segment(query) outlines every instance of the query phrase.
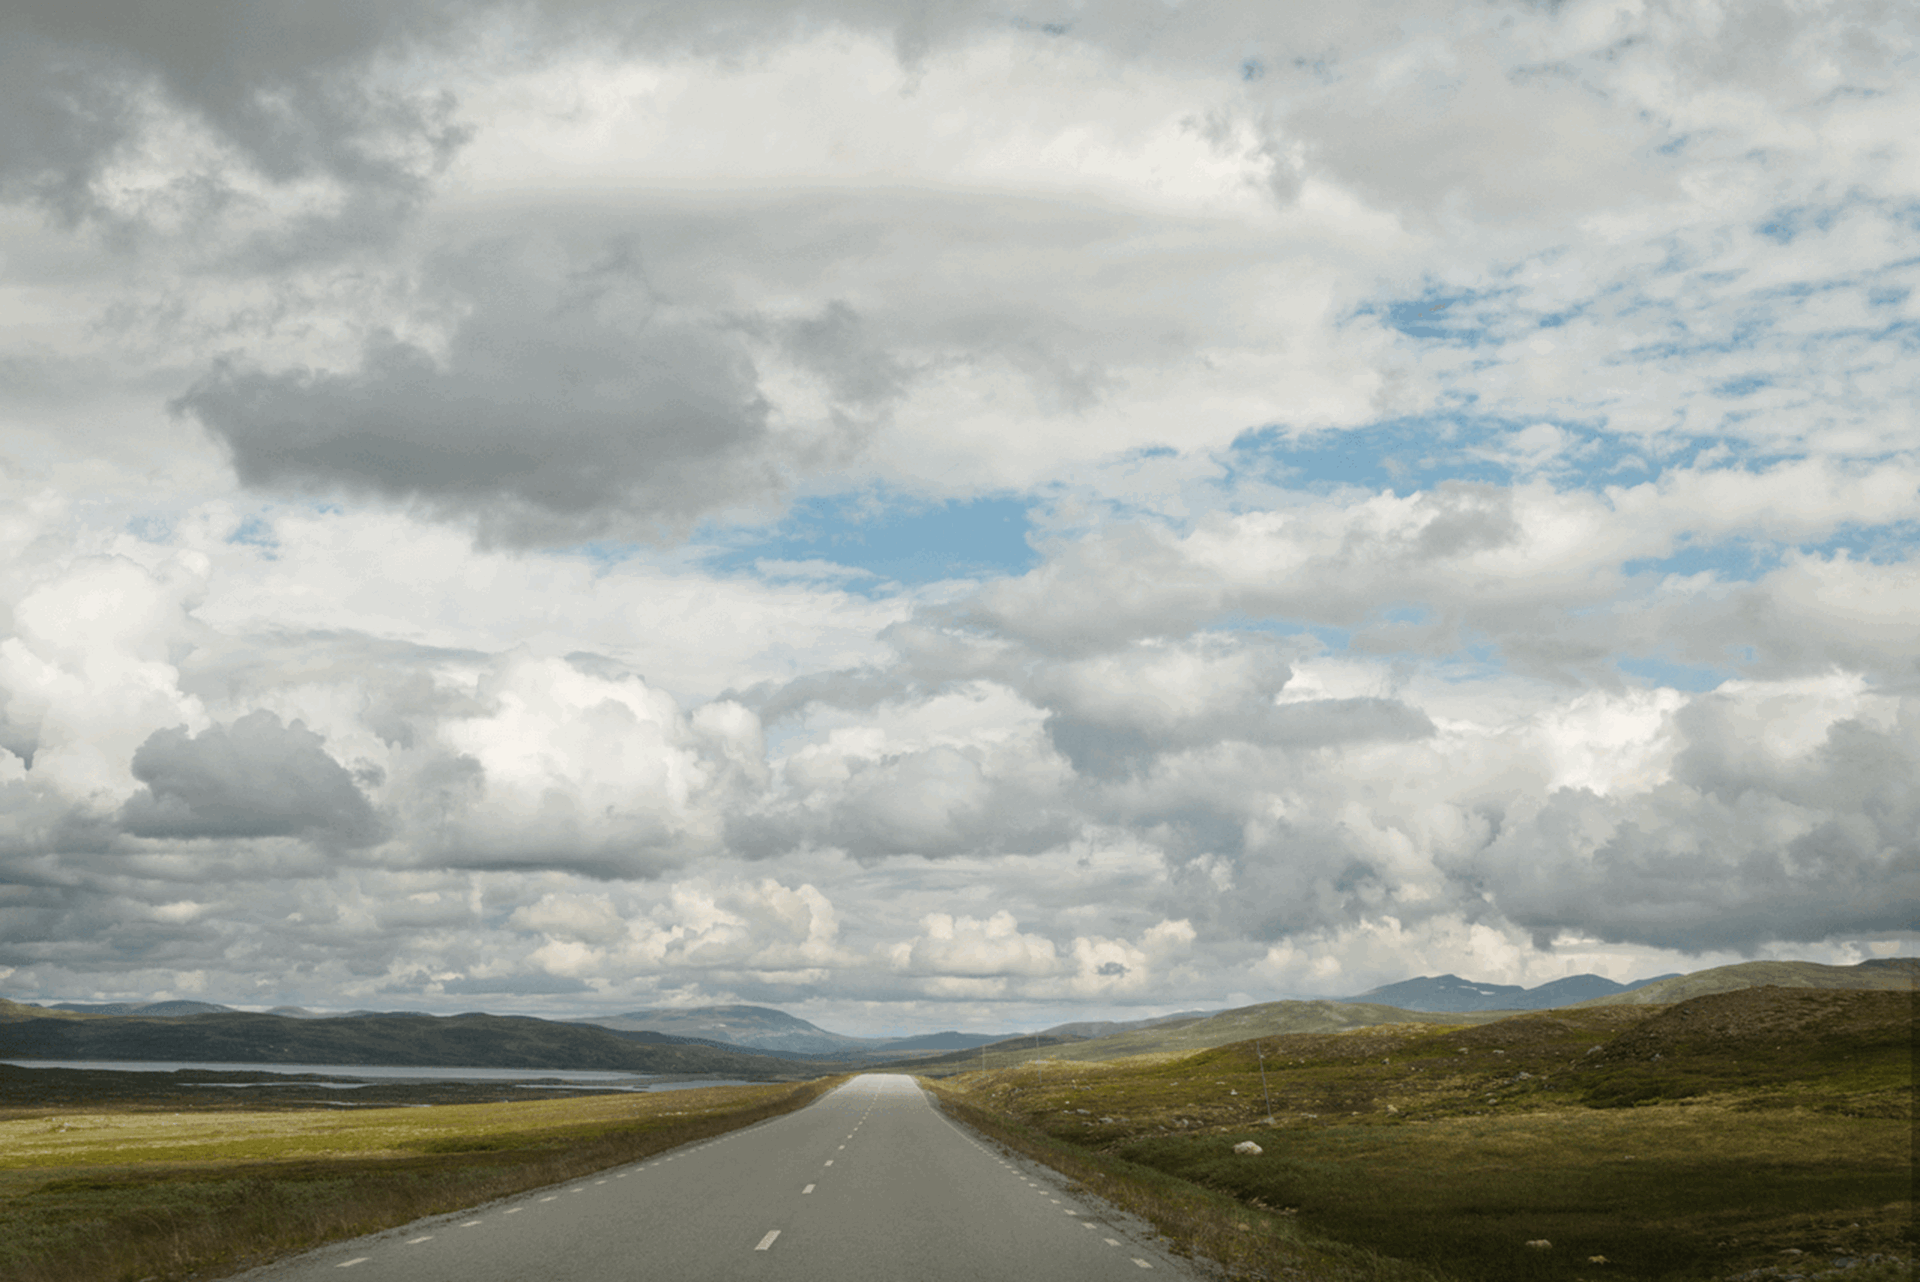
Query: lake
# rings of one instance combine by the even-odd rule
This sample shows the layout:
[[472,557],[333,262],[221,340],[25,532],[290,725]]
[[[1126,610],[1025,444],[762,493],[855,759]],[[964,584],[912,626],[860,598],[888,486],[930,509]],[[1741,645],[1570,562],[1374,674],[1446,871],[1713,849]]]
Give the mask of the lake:
[[[293,1075],[316,1075],[353,1080],[300,1084],[348,1090],[378,1082],[417,1081],[494,1082],[532,1089],[590,1086],[633,1091],[662,1091],[714,1086],[755,1084],[733,1079],[659,1080],[644,1074],[601,1070],[525,1069],[469,1067],[428,1067],[361,1065],[279,1064],[221,1062],[97,1061],[3,1059],[0,1063],[26,1068],[129,1072],[171,1073],[180,1071]],[[221,1083],[225,1086],[273,1086],[269,1083]]]

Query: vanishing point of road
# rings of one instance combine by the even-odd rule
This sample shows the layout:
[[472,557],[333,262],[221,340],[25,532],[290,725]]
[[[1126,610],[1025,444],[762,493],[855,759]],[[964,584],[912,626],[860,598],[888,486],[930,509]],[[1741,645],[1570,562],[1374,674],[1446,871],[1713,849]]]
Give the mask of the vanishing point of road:
[[804,1109],[625,1166],[321,1249],[242,1275],[246,1282],[748,1282],[943,1282],[947,1280],[1090,1282],[1154,1276],[1188,1279],[1204,1276],[1155,1245],[1150,1227],[1102,1201],[1072,1194],[1060,1175],[994,1146],[941,1114],[909,1076],[870,1074],[857,1077]]

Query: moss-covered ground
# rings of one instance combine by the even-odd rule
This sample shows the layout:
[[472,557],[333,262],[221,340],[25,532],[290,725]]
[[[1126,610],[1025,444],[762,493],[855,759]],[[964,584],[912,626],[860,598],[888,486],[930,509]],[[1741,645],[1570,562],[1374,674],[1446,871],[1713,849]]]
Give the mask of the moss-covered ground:
[[287,1253],[576,1177],[801,1107],[834,1084],[835,1079],[800,1085],[776,1084],[420,1107],[286,1109],[16,1108],[0,1116],[0,1277],[8,1282],[129,1282],[221,1277]]
[[[1234,1266],[1251,1275],[1302,1272],[1300,1241],[1342,1244],[1463,1282],[1722,1278],[1787,1276],[1906,1277],[1913,1248],[1912,994],[1765,989],[1715,995],[1660,1009],[1608,1007],[1529,1014],[1475,1027],[1413,1025],[1243,1042],[1180,1058],[1154,1057],[1106,1064],[1052,1063],[946,1079],[939,1089],[1074,1151],[1180,1179],[1228,1199],[1254,1218],[1280,1217],[1301,1231],[1292,1241],[1276,1237],[1264,1263],[1242,1251]],[[1232,1151],[1248,1139],[1263,1149],[1257,1156]]]

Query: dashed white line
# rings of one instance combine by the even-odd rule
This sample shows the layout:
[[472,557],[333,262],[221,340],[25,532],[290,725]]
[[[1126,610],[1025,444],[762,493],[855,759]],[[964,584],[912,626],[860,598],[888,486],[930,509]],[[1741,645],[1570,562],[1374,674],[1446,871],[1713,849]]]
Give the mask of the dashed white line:
[[1153,1266],[1146,1260],[1136,1257],[1131,1261],[1142,1269],[1151,1269]]
[[780,1235],[781,1231],[776,1229],[768,1232],[761,1240],[754,1249],[758,1251],[767,1251]]
[[1118,1247],[1122,1244],[1117,1239],[1106,1238],[1104,1240],[1106,1244],[1112,1247]]
[[423,1235],[409,1240],[404,1244],[409,1245],[413,1245],[432,1240],[433,1235]]
[[553,1196],[547,1196],[540,1199],[541,1203],[549,1202],[557,1200],[557,1195]]
[[480,1225],[483,1221],[479,1220],[473,1220],[471,1221],[463,1222],[459,1227],[471,1227]]
[[802,1189],[802,1195],[811,1194],[817,1185],[809,1183]]
[[827,1159],[824,1164],[826,1166],[832,1166],[834,1163],[834,1159]]
[[513,1207],[505,1210],[502,1214],[512,1214],[519,1213],[526,1208],[523,1207]]
[[361,1264],[369,1261],[371,1257],[358,1257],[343,1262],[336,1266],[338,1268],[346,1268]]

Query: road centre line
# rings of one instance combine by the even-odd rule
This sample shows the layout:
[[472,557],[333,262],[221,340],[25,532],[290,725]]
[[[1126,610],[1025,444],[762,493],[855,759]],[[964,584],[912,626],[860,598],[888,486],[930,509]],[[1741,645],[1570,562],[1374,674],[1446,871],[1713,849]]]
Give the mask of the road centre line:
[[802,1195],[811,1194],[817,1185],[810,1183],[803,1188]]
[[480,1225],[483,1221],[475,1219],[471,1221],[463,1222],[459,1227],[471,1227]]
[[768,1251],[776,1239],[780,1236],[781,1230],[775,1229],[768,1232],[754,1249],[758,1251]]
[[1146,1260],[1135,1257],[1132,1262],[1142,1269],[1151,1269],[1152,1265]]
[[371,1257],[359,1257],[342,1262],[335,1267],[339,1268],[347,1268],[368,1262]]
[[516,1206],[505,1210],[502,1214],[510,1214],[519,1213],[526,1208]]
[[408,1245],[413,1245],[422,1243],[434,1239],[432,1234],[420,1236],[409,1240],[404,1244]]

